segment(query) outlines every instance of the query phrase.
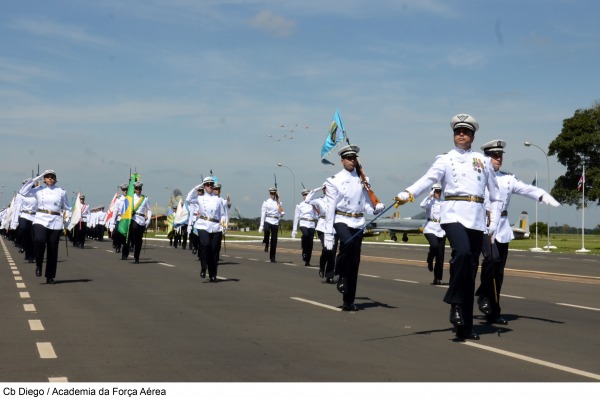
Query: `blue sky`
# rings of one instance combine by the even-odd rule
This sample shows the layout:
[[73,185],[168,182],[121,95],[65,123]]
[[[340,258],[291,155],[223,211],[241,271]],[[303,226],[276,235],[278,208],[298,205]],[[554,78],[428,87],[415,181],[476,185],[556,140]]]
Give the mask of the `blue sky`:
[[[212,170],[244,217],[256,217],[276,174],[281,196],[290,217],[302,186],[316,187],[341,167],[320,165],[320,150],[337,107],[352,143],[361,147],[361,160],[379,198],[389,205],[394,195],[424,173],[436,155],[453,148],[449,120],[457,113],[471,113],[481,124],[474,143],[477,148],[489,140],[502,139],[509,142],[503,168],[530,184],[537,171],[540,186],[547,188],[547,162],[541,150],[522,146],[525,139],[544,149],[561,132],[563,120],[582,108],[590,108],[599,97],[596,66],[600,65],[600,3],[592,0],[448,1],[436,0],[372,1],[250,1],[154,0],[36,1],[4,2],[0,20],[0,135],[2,142],[2,200],[5,204],[32,170],[55,169],[61,186],[70,192],[84,191],[91,206],[107,204],[133,168],[140,172],[151,203],[164,207],[173,187],[186,192]],[[581,216],[573,206],[550,210],[550,224],[580,226]],[[535,216],[534,202],[514,196],[509,211],[513,222],[523,209]],[[586,228],[600,223],[600,213],[594,205],[586,211]],[[551,182],[564,172],[564,167],[550,156]],[[401,207],[403,217],[418,213],[418,203]],[[539,206],[540,221],[546,221],[546,206]]]

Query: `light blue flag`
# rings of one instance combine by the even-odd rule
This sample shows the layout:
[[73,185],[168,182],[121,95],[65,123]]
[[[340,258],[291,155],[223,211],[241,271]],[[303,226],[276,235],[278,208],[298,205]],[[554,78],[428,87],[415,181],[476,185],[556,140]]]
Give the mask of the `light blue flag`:
[[328,164],[335,165],[326,159],[327,156],[331,154],[334,150],[345,138],[345,131],[339,114],[339,110],[336,109],[329,131],[328,135],[323,145],[321,152],[321,162],[324,164]]

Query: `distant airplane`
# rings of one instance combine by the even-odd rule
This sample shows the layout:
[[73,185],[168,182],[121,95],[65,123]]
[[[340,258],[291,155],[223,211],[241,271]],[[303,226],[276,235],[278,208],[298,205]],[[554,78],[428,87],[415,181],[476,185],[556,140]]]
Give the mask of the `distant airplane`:
[[516,240],[523,239],[528,239],[530,236],[530,231],[528,223],[528,214],[526,211],[522,211],[518,222],[511,226],[514,235]]
[[426,212],[424,211],[408,218],[381,218],[369,225],[365,231],[364,236],[376,236],[384,232],[389,232],[391,241],[397,241],[397,234],[402,233],[402,241],[407,243],[408,239],[407,233],[423,233],[423,228],[426,222]]
[[[423,233],[423,229],[426,222],[426,212],[424,211],[408,218],[380,218],[365,229],[364,236],[375,236],[379,235],[383,232],[388,232],[392,241],[397,241],[397,234],[402,233],[402,242],[408,242],[408,233]],[[521,214],[518,222],[511,226],[516,240],[527,239],[531,236],[528,223],[528,213],[524,210]]]

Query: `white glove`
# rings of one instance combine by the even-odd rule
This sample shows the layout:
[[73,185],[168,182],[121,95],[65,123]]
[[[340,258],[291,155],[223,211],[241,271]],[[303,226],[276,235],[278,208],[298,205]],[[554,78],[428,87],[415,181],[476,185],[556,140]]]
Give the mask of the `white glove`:
[[541,198],[541,202],[543,202],[543,203],[551,206],[556,207],[560,206],[560,203],[555,200],[551,195],[546,193]]
[[330,234],[325,234],[324,239],[324,245],[327,250],[333,250],[334,239],[334,235]]
[[262,233],[263,231],[263,226],[260,226],[258,229],[258,233]]
[[410,198],[410,194],[408,192],[404,191],[398,193],[397,198],[403,201],[408,201]]
[[374,214],[378,214],[385,210],[385,205],[382,203],[378,203],[375,208],[374,213]]
[[296,238],[297,232],[298,231],[293,230],[295,231],[292,231],[291,237],[294,239]]
[[491,237],[495,235],[496,230],[498,226],[498,221],[492,221],[489,226],[488,229],[488,235]]

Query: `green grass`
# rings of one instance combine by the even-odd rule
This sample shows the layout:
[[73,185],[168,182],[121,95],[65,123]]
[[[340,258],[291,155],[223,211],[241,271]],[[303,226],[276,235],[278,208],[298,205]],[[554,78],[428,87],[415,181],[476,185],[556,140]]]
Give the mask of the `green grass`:
[[[569,234],[550,234],[550,244],[558,248],[550,251],[556,253],[573,253],[582,248],[582,241],[581,235]],[[591,252],[582,254],[600,255],[600,235],[585,234],[585,248]],[[520,240],[513,240],[510,245],[510,249],[528,250],[537,246],[534,238]],[[228,234],[231,239],[239,240],[247,237],[250,241],[262,236],[255,230],[247,232],[230,231]],[[428,244],[423,234],[408,234],[409,239],[408,244]],[[363,241],[370,242],[383,242],[390,239],[390,235],[385,233],[378,236],[366,237]],[[543,236],[538,239],[538,247],[543,248],[547,243],[547,237]],[[291,238],[291,231],[286,229],[278,235],[282,238]],[[147,231],[147,238],[155,237],[153,230]],[[158,232],[157,237],[166,238],[163,232]],[[401,235],[398,235],[398,240],[401,241]],[[298,238],[302,235],[299,231]]]

